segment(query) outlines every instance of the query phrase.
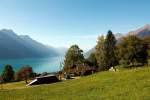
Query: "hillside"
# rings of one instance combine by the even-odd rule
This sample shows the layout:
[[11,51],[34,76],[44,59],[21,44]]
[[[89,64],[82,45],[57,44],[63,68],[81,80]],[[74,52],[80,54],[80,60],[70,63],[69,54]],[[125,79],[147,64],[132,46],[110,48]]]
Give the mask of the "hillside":
[[[148,67],[146,68],[141,68],[126,70],[121,70],[117,72],[102,72],[78,79],[74,80],[66,81],[58,83],[53,84],[45,85],[30,87],[25,87],[22,82],[18,83],[9,83],[4,85],[4,88],[10,88],[5,90],[0,90],[0,100],[21,100],[19,99],[26,100],[102,100],[149,100],[150,98],[150,77],[149,72],[150,74],[150,68]],[[15,85],[16,86],[18,87],[16,89]]]
[[14,32],[12,30],[4,29],[2,30],[0,30],[0,59],[4,59],[19,58],[31,58],[40,57],[53,56],[57,56],[58,54],[54,49],[54,48],[46,46],[34,40],[28,36],[26,35],[18,35]]

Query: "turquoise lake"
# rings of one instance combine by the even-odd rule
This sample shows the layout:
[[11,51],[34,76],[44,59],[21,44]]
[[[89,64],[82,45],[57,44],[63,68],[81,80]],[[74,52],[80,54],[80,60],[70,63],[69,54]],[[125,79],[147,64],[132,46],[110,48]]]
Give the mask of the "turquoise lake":
[[3,71],[4,65],[8,64],[12,65],[12,66],[14,70],[15,71],[16,71],[22,67],[23,66],[28,65],[32,67],[34,72],[38,73],[47,72],[54,72],[59,71],[60,67],[60,62],[64,61],[63,60],[63,57],[58,56],[60,57],[56,57],[40,58],[24,59],[14,59],[4,60],[0,60],[0,73]]

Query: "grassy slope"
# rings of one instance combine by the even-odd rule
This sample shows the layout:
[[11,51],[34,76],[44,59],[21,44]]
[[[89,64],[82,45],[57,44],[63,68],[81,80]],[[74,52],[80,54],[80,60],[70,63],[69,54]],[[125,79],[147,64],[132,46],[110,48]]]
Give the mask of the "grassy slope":
[[[13,84],[11,89],[1,90],[0,91],[0,100],[56,100],[99,100],[103,99],[122,100],[150,100],[150,68],[140,68],[138,69],[126,70],[115,72],[103,72],[99,73],[89,76],[74,80],[57,83],[53,84],[31,87],[19,89],[15,89],[15,85],[19,85],[21,87],[22,82]],[[11,88],[11,85],[6,83],[5,87],[10,86]]]

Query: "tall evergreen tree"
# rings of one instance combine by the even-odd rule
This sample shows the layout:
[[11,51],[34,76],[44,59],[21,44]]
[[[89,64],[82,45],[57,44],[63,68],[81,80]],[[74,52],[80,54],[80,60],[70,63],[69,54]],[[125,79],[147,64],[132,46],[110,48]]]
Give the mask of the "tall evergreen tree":
[[116,48],[116,41],[115,37],[111,31],[108,31],[106,38],[105,40],[104,37],[104,36],[99,37],[98,40],[96,47],[96,57],[100,70],[107,70],[111,67],[114,67],[117,63],[116,50],[115,52]]
[[11,65],[5,65],[4,70],[2,74],[2,77],[5,82],[9,82],[13,80],[14,80],[14,73],[13,69]]
[[77,46],[79,45],[72,45],[67,52],[65,56],[64,65],[64,70],[67,70],[71,67],[79,65],[77,64],[82,64],[83,60],[84,60],[83,51],[84,50],[82,50]]
[[107,66],[106,64],[107,68],[105,69],[109,69],[111,67],[115,67],[113,66],[117,65],[118,61],[117,63],[116,49],[116,39],[113,33],[111,33],[113,32],[109,30],[106,37],[104,45],[104,47],[106,54]]

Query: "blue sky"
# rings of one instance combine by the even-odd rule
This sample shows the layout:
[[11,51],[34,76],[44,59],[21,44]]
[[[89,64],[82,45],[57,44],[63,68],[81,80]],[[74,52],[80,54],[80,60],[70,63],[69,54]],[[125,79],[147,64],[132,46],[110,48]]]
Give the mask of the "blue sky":
[[26,34],[30,36],[34,39],[45,44],[57,47],[68,47],[73,44],[78,44],[82,49],[87,50],[95,46],[98,35],[105,35],[110,28],[114,33],[126,33],[131,30],[133,30],[146,24],[150,23],[150,0],[0,0],[0,29],[6,28],[8,29],[12,29],[18,34]]

